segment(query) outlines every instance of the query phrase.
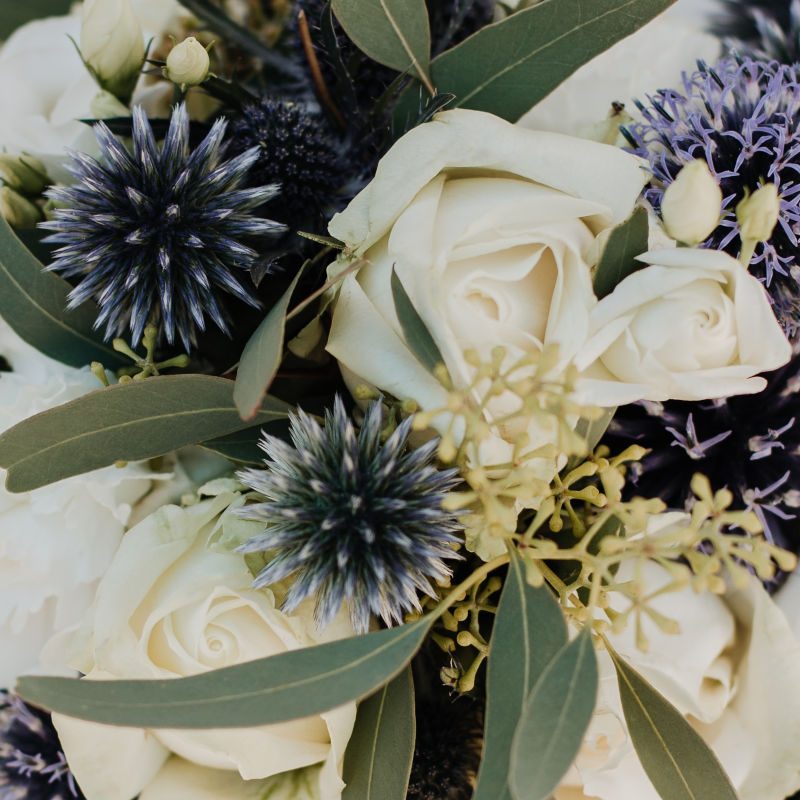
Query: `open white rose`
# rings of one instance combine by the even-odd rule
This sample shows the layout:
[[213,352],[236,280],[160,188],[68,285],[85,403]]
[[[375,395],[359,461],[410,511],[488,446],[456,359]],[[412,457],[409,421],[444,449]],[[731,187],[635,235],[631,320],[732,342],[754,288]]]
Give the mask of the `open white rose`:
[[[19,674],[38,668],[44,645],[54,636],[79,623],[93,599],[95,588],[115,554],[134,504],[150,488],[152,474],[142,465],[129,465],[123,468],[109,467],[75,477],[27,493],[13,494],[2,488],[6,472],[0,469],[0,688],[12,688]],[[100,387],[96,377],[87,369],[72,369],[45,357],[22,340],[0,319],[0,355],[12,366],[13,372],[0,372],[0,432],[28,417],[74,399]],[[50,662],[52,668],[64,665]]]
[[[622,634],[609,637],[615,649],[683,714],[714,751],[742,800],[784,800],[800,787],[800,645],[782,613],[757,580],[753,579],[745,590],[730,590],[725,596],[697,595],[690,589],[657,597],[652,604],[657,611],[680,624],[681,631],[677,636],[664,633],[648,618],[642,620],[650,646],[646,654],[637,649],[632,625]],[[601,679],[598,706],[575,765],[555,795],[555,800],[660,800],[644,771],[627,733],[614,668],[607,653],[599,653]],[[642,573],[648,595],[670,579],[663,568],[651,562]],[[631,579],[630,565],[622,567],[619,580]],[[622,610],[625,600],[612,605]]]
[[576,361],[580,368],[589,370],[585,386],[586,398],[601,404],[615,405],[642,399],[658,401],[711,399],[763,391],[767,381],[758,374],[776,369],[790,361],[791,347],[772,312],[767,294],[760,282],[732,257],[720,251],[684,248],[653,251],[638,258],[649,265],[626,278],[591,313],[591,339]]
[[343,281],[335,308],[328,349],[348,372],[398,397],[415,399],[425,409],[442,407],[446,392],[406,345],[394,308],[390,282],[393,268],[432,336],[456,385],[469,386],[474,370],[464,359],[464,350],[473,349],[485,357],[498,345],[513,356],[556,343],[565,362],[579,353],[589,334],[589,313],[596,302],[590,273],[597,254],[597,236],[629,216],[646,178],[638,160],[613,147],[553,134],[528,131],[482,111],[454,110],[443,113],[402,137],[382,160],[373,180],[329,226],[330,232],[369,263]]
[[[271,591],[252,589],[253,579],[242,556],[213,544],[248,525],[255,531],[260,526],[234,517],[233,510],[245,501],[237,494],[224,491],[187,509],[166,505],[127,533],[117,555],[99,587],[94,607],[76,641],[87,643],[82,658],[74,664],[91,679],[160,678],[188,676],[318,643],[310,610],[288,616],[281,612]],[[320,800],[338,800],[342,791],[341,764],[355,719],[355,703],[317,716],[258,728],[214,730],[147,730],[109,727],[59,716],[54,718],[69,763],[88,800],[131,800],[140,793],[148,799],[148,785],[155,779],[152,797],[165,797],[155,790],[170,778],[160,774],[162,767],[176,768],[168,759],[172,753],[199,767],[230,772],[213,780],[226,785],[258,780],[311,765],[323,765],[315,771]],[[343,615],[325,631],[324,641],[354,634]],[[243,797],[253,787],[242,787]]]

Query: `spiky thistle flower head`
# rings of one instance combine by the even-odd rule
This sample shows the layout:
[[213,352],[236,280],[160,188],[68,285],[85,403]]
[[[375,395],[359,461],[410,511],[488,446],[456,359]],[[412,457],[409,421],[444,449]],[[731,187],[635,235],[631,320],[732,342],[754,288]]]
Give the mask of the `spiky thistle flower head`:
[[625,130],[634,152],[648,160],[654,177],[645,195],[658,212],[665,189],[688,162],[704,159],[722,187],[724,199],[720,225],[703,245],[739,256],[742,246],[735,208],[745,196],[766,183],[775,183],[780,193],[780,219],[770,240],[757,246],[749,269],[763,281],[773,301],[776,314],[788,334],[794,338],[800,326],[800,245],[797,238],[800,233],[800,82],[797,69],[774,62],[764,63],[748,59],[726,58],[713,68],[701,63],[695,73],[684,76],[683,91],[663,90],[648,98],[651,105],[638,104],[645,120]]
[[738,396],[716,401],[692,402],[641,403],[621,408],[614,417],[605,440],[613,451],[636,443],[651,449],[649,454],[631,466],[628,477],[628,491],[637,496],[660,497],[673,509],[685,509],[692,502],[691,479],[698,471],[708,476],[714,489],[728,488],[734,495],[734,508],[752,510],[759,517],[768,541],[800,554],[800,534],[796,525],[800,511],[800,355],[796,355],[788,365],[768,375],[768,388],[759,394]]
[[225,333],[229,333],[229,318],[219,294],[225,293],[257,308],[259,304],[244,282],[259,253],[250,245],[258,239],[283,232],[283,225],[254,216],[252,212],[277,194],[276,185],[243,188],[259,151],[252,149],[226,161],[223,140],[227,122],[219,119],[199,146],[192,151],[189,144],[189,116],[183,104],[174,109],[166,138],[160,148],[142,107],[133,108],[133,146],[130,153],[102,122],[94,126],[101,153],[99,161],[83,153],[72,153],[71,171],[77,183],[51,190],[50,197],[57,205],[53,220],[41,226],[53,232],[45,241],[59,245],[49,269],[80,281],[68,297],[71,308],[93,299],[101,309],[95,324],[110,338],[128,329],[134,344],[138,343],[147,324],[155,324],[170,345],[179,337],[187,351],[195,343],[198,330],[205,330],[207,316]]
[[69,769],[56,732],[49,715],[24,703],[20,698],[5,691],[0,691],[0,799],[5,800],[84,800],[84,796]]
[[800,0],[722,0],[721,11],[714,20],[714,32],[726,39],[727,46],[733,51],[762,60],[775,60],[785,64],[794,64],[800,62]]
[[249,469],[238,474],[243,483],[263,496],[265,501],[243,507],[240,516],[265,523],[266,530],[240,548],[244,553],[265,552],[272,558],[256,579],[256,586],[263,587],[296,576],[283,605],[289,613],[308,597],[316,597],[315,618],[319,628],[327,626],[345,602],[349,605],[353,627],[359,632],[367,632],[372,615],[378,615],[389,625],[401,622],[406,612],[420,608],[418,593],[436,596],[433,582],[446,580],[452,573],[445,561],[459,557],[453,548],[460,528],[456,516],[443,508],[443,500],[457,482],[455,470],[440,471],[432,464],[437,442],[407,452],[411,420],[402,422],[386,441],[382,442],[382,410],[379,401],[370,405],[358,434],[338,396],[332,411],[326,412],[324,427],[302,411],[290,417],[292,446],[267,434],[261,444],[267,456],[265,469]]

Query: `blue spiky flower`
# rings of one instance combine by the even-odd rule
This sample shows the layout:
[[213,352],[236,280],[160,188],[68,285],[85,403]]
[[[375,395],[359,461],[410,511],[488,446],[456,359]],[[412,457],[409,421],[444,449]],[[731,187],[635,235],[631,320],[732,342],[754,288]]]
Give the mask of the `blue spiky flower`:
[[722,0],[721,11],[714,21],[714,32],[726,39],[727,46],[733,51],[763,60],[775,60],[785,64],[794,64],[800,62],[800,0]]
[[55,232],[44,241],[60,245],[49,268],[71,279],[81,279],[69,296],[70,309],[93,299],[101,309],[94,327],[104,328],[107,339],[129,330],[133,344],[138,343],[147,324],[155,324],[170,345],[179,337],[187,351],[195,343],[198,330],[205,330],[207,316],[227,335],[230,321],[219,293],[226,293],[255,308],[260,304],[245,284],[259,253],[251,246],[257,240],[283,232],[283,225],[254,216],[252,212],[277,194],[277,185],[243,188],[258,153],[254,148],[226,161],[223,140],[227,122],[219,119],[199,146],[192,151],[189,144],[189,116],[183,104],[173,111],[166,138],[160,148],[144,111],[138,106],[133,111],[133,147],[130,153],[102,122],[94,127],[101,152],[100,161],[82,153],[73,153],[71,168],[76,184],[51,190],[50,197],[58,205],[53,220],[41,226]]
[[68,766],[55,729],[48,714],[26,704],[20,698],[0,690],[0,800],[84,800],[84,796],[80,790]]
[[436,596],[434,583],[452,575],[445,560],[459,558],[452,546],[459,541],[457,516],[443,509],[443,499],[457,482],[456,470],[439,470],[431,463],[437,446],[435,441],[415,450],[407,451],[411,420],[404,421],[383,443],[381,403],[371,404],[358,435],[338,396],[332,411],[327,411],[323,427],[302,411],[291,417],[292,446],[267,434],[260,445],[267,455],[266,470],[252,469],[241,472],[238,477],[265,500],[242,508],[242,517],[263,522],[267,529],[241,548],[244,553],[265,552],[272,558],[255,580],[259,588],[296,576],[284,602],[284,610],[291,612],[307,597],[316,597],[315,618],[320,629],[328,625],[344,603],[348,603],[353,626],[359,632],[367,632],[373,613],[389,625],[401,622],[405,613],[420,607],[418,593]]
[[726,58],[713,68],[701,63],[694,74],[684,76],[683,90],[661,90],[649,99],[650,107],[637,103],[645,119],[625,131],[635,153],[648,160],[654,177],[645,195],[658,211],[664,191],[686,164],[695,159],[705,159],[723,189],[724,203],[720,225],[703,245],[739,256],[741,241],[735,208],[746,195],[769,181],[777,185],[781,197],[780,219],[770,240],[758,246],[749,269],[763,281],[771,297],[777,315],[788,335],[795,338],[800,327],[800,112],[800,78],[796,68],[772,62],[758,62],[751,59]]

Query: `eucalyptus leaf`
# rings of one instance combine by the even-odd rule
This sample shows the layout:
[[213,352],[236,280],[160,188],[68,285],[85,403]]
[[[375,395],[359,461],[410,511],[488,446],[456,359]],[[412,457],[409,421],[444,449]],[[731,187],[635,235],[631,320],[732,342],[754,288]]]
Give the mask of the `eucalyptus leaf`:
[[[0,466],[8,470],[6,488],[13,492],[24,492],[121,461],[134,461],[151,458],[179,448],[236,432],[251,426],[241,421],[233,401],[233,382],[222,378],[198,375],[161,376],[98,390],[58,407],[26,419],[0,436]],[[268,397],[255,420],[261,424],[286,416],[289,408],[283,401]]]
[[394,305],[406,342],[411,350],[417,358],[429,371],[433,371],[437,366],[444,363],[441,353],[428,329],[416,310],[411,301],[394,269],[391,278],[391,286]]
[[[454,106],[486,111],[515,122],[585,63],[637,30],[673,4],[676,0],[543,0],[479,31],[460,44],[436,57],[431,64],[431,79],[438,92],[455,94]],[[397,108],[396,119],[402,121],[415,113],[418,105],[418,88],[412,84],[406,91]]]
[[483,755],[474,800],[506,800],[510,797],[508,785],[511,746],[527,696],[550,662],[567,643],[567,630],[563,615],[556,600],[545,586],[534,588],[527,584],[521,559],[514,553],[499,603],[491,640],[488,664],[486,718]]
[[71,0],[26,0],[22,2],[18,0],[5,0],[0,11],[0,39],[5,39],[17,28],[26,23],[34,20],[52,16],[64,15],[68,13],[71,5]]
[[304,270],[301,268],[284,294],[272,308],[253,334],[245,347],[238,367],[233,396],[241,418],[246,421],[250,421],[255,417],[268,390],[279,368],[284,352],[286,317],[292,296]]
[[45,270],[42,264],[19,239],[5,220],[0,217],[0,315],[20,337],[44,354],[69,366],[80,367],[97,360],[110,369],[131,363],[102,340],[102,336],[92,328],[98,312],[91,304],[85,304],[73,311],[65,311],[71,286],[61,278]]
[[412,670],[408,667],[392,681],[359,705],[355,728],[346,750],[344,766],[344,780],[346,786],[341,800],[406,800],[415,745],[416,727]]
[[425,0],[332,0],[332,11],[347,34],[357,47],[373,60],[400,72],[410,71],[429,84],[431,38],[428,14]]
[[616,652],[608,648],[617,672],[618,683],[625,717],[632,741],[645,772],[663,800],[736,800],[737,795],[718,759],[701,737],[678,710],[673,706]]
[[259,443],[265,433],[289,441],[289,425],[287,419],[278,419],[262,425],[253,426],[230,434],[200,443],[201,447],[224,457],[238,464],[251,465],[263,465],[265,457],[264,451],[260,448]]
[[161,680],[125,680],[103,681],[31,676],[20,678],[16,692],[30,703],[73,717],[118,726],[191,729],[256,727],[315,715],[370,695],[401,672],[415,655],[435,618],[430,615],[414,623],[285,653],[185,678]]
[[586,628],[557,654],[545,669],[526,700],[512,745],[509,781],[512,797],[516,800],[548,800],[573,762],[581,746],[596,705],[598,686],[598,668],[590,631]]
[[649,248],[649,228],[648,211],[640,207],[635,210],[629,219],[613,230],[610,235],[602,254],[594,276],[594,288],[596,296],[601,299],[611,293],[620,282],[646,265],[636,261],[636,257],[647,252]]

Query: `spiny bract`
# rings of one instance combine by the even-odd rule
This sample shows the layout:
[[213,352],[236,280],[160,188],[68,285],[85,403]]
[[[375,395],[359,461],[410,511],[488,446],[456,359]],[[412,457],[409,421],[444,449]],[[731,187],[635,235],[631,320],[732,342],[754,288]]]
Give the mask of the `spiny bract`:
[[283,225],[256,217],[251,213],[278,193],[277,185],[242,188],[259,152],[255,148],[226,161],[223,140],[227,121],[218,119],[200,145],[192,151],[189,144],[189,118],[184,104],[174,110],[163,146],[159,147],[145,113],[139,106],[133,109],[133,147],[130,153],[103,122],[94,127],[101,152],[100,161],[79,152],[72,153],[71,171],[77,180],[74,186],[53,188],[48,195],[58,205],[51,220],[41,226],[55,232],[44,241],[60,245],[48,268],[80,281],[69,295],[70,309],[93,299],[101,309],[94,327],[104,327],[107,339],[129,329],[133,344],[138,343],[147,324],[155,324],[170,345],[178,335],[187,351],[196,342],[197,330],[204,330],[206,315],[225,333],[229,333],[229,317],[217,292],[223,291],[256,308],[260,304],[234,273],[250,270],[259,255],[246,241],[283,232]]
[[265,552],[272,558],[256,579],[256,586],[263,587],[297,574],[283,606],[290,612],[308,597],[316,597],[315,618],[320,629],[327,625],[347,601],[354,628],[361,633],[367,632],[373,613],[389,625],[401,622],[405,612],[420,608],[418,592],[436,596],[433,581],[445,581],[452,573],[444,560],[459,558],[452,546],[460,540],[455,534],[460,528],[455,515],[443,509],[443,501],[457,481],[455,470],[441,471],[431,464],[437,442],[406,452],[411,419],[404,421],[383,444],[381,403],[370,406],[358,435],[338,396],[333,411],[327,411],[323,428],[302,410],[290,417],[293,446],[266,434],[261,445],[267,456],[267,470],[251,469],[238,474],[243,483],[265,497],[265,501],[244,507],[241,516],[266,523],[266,530],[241,548],[244,553]]
[[775,60],[785,64],[794,64],[800,61],[800,0],[721,0],[722,13],[716,16],[714,28],[715,32],[726,39],[728,47],[734,52],[764,60]]

